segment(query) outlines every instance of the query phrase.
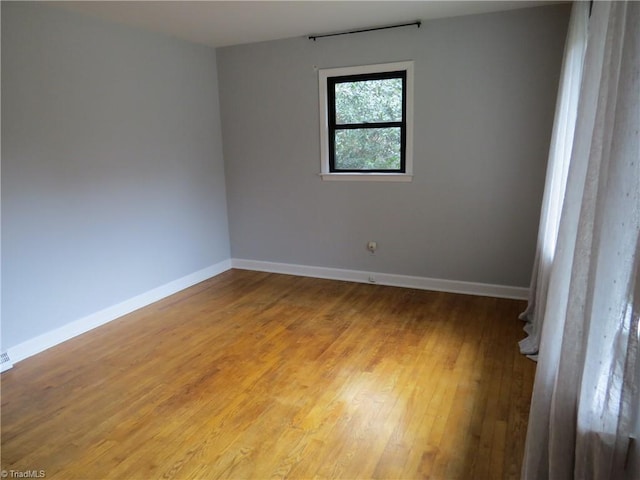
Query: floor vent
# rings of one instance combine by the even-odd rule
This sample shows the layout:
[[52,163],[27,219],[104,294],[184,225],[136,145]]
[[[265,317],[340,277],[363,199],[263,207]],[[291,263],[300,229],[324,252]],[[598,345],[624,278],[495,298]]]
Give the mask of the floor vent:
[[3,372],[12,368],[12,364],[9,356],[8,353],[1,353],[0,356],[0,372]]

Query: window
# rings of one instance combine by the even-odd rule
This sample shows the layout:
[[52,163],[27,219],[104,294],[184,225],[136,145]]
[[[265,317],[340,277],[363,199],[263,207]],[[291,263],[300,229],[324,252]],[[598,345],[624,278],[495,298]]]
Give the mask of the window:
[[319,70],[321,129],[321,174],[324,180],[377,180],[410,181],[412,172],[412,141],[413,61],[397,63]]

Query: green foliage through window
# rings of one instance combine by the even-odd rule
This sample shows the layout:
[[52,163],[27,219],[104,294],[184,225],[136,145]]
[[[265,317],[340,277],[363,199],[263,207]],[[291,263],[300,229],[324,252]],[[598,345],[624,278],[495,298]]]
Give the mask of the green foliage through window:
[[335,83],[336,125],[353,123],[402,121],[402,80],[398,78],[352,82]]
[[399,170],[401,166],[400,135],[400,127],[388,128],[360,129],[337,130],[335,140],[335,168],[341,170]]
[[330,125],[332,150],[330,154],[332,171],[380,171],[403,172],[404,125],[404,86],[405,72],[387,72],[381,73],[329,78]]

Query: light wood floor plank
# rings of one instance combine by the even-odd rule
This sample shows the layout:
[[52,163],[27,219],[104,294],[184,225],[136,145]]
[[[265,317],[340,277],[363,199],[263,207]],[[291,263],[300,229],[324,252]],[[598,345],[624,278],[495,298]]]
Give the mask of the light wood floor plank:
[[230,271],[25,360],[2,375],[2,470],[44,470],[47,478],[61,479],[366,478],[391,479],[485,479],[519,477],[535,364],[519,354],[516,342],[523,336],[517,316],[524,302],[235,270]]

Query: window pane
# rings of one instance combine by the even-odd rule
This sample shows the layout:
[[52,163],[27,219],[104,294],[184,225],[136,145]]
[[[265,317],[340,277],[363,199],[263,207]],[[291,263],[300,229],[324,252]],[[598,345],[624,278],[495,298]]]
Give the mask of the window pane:
[[402,121],[402,79],[398,78],[335,83],[336,124],[365,123],[395,121]]
[[400,138],[401,130],[398,126],[390,128],[335,130],[335,151],[334,164],[336,170],[399,170],[401,166],[401,143]]

